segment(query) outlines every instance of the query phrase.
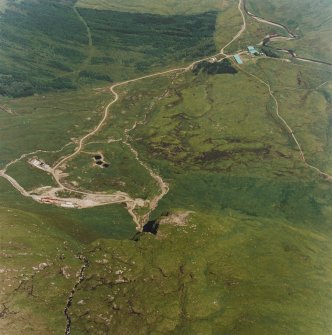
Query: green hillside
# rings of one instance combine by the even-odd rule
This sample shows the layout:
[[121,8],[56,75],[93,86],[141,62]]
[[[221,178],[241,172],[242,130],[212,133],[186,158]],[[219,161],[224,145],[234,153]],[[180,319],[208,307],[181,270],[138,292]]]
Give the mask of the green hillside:
[[[24,0],[7,2],[0,19],[0,334],[63,335],[132,335],[329,335],[332,328],[331,264],[332,166],[332,69],[329,65],[302,61],[274,48],[295,48],[298,55],[329,61],[331,56],[328,40],[330,25],[328,1],[247,0],[249,10],[259,16],[287,25],[299,35],[299,39],[272,41],[268,53],[259,43],[269,33],[286,34],[283,29],[244,16],[242,1],[172,1],[82,0],[76,1]],[[247,45],[254,45],[259,52],[254,56],[247,52]],[[244,64],[235,63],[234,52],[240,56]],[[34,160],[45,163],[36,166]]]
[[303,57],[318,59],[332,63],[332,47],[330,41],[330,37],[332,33],[332,20],[331,16],[332,6],[331,1],[327,0],[323,0],[311,1],[307,0],[303,1],[298,0],[290,1],[284,0],[280,1],[272,0],[265,1],[257,0],[247,0],[248,4],[249,10],[259,16],[282,23],[291,29],[295,34],[299,36],[299,40],[289,41],[285,43],[276,43],[276,47],[286,47],[294,50]]
[[168,16],[110,11],[99,11],[91,9],[76,9],[74,1],[40,1],[11,2],[0,17],[0,41],[2,46],[0,52],[1,61],[0,68],[0,94],[15,97],[56,90],[75,89],[87,85],[98,85],[130,78],[175,64],[215,53],[214,34],[217,11],[193,15],[178,15]]

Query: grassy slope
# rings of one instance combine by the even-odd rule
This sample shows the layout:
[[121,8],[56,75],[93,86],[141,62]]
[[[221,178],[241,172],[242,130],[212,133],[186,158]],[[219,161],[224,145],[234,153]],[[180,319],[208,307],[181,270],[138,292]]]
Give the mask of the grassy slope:
[[[57,334],[56,328],[63,328],[62,311],[68,294],[75,282],[75,275],[82,263],[74,257],[82,248],[79,243],[61,231],[56,229],[41,217],[30,212],[0,207],[1,249],[1,270],[0,274],[1,290],[0,299],[3,304],[2,308],[7,307],[0,321],[0,333],[17,334],[18,332],[33,333],[38,329],[38,333]],[[35,305],[35,314],[28,306],[27,301],[39,301],[39,289],[43,292],[45,300]],[[65,269],[68,279],[60,273],[60,269]],[[56,296],[56,303],[46,295]],[[50,317],[50,312],[53,308],[54,315]],[[51,282],[49,279],[50,273],[52,273]],[[51,310],[48,309],[51,302]]]
[[42,220],[51,226],[54,226],[81,242],[88,243],[98,238],[114,238],[118,239],[131,238],[135,233],[135,228],[129,215],[126,209],[119,205],[101,207],[88,209],[77,211],[69,211],[58,207],[41,205],[29,199],[21,197],[13,187],[2,178],[0,184],[1,195],[0,197],[1,205],[10,208],[22,210],[26,212],[40,216]]
[[[13,2],[0,17],[0,41],[2,45],[0,52],[0,94],[12,96],[25,96],[40,92],[77,88],[85,85],[98,84],[128,79],[190,59],[215,52],[215,46],[213,37],[217,12],[202,13],[189,15],[180,15],[166,16],[155,14],[119,12],[115,11],[99,11],[82,8],[74,10],[74,1],[40,1]],[[90,31],[91,39],[89,39],[88,28]]]
[[[79,291],[73,306],[73,328],[79,333],[98,332],[102,334],[195,334],[252,334],[259,335],[275,333],[306,334],[326,334],[331,327],[328,311],[331,307],[330,294],[324,295],[329,286],[324,280],[332,274],[328,258],[331,246],[330,239],[324,233],[295,227],[289,222],[282,220],[270,220],[242,215],[232,210],[224,213],[194,214],[187,227],[161,226],[159,239],[147,235],[138,243],[101,241],[94,244],[94,250],[89,255],[91,263],[86,280]],[[320,273],[313,274],[313,268],[323,269]]]
[[110,98],[108,94],[97,93],[90,90],[83,90],[81,91],[62,93],[56,93],[11,100],[3,99],[4,104],[9,104],[15,114],[10,114],[2,112],[0,116],[1,120],[1,133],[2,135],[1,148],[2,155],[1,160],[1,168],[7,163],[23,154],[37,150],[58,150],[70,142],[72,138],[78,138],[82,133],[82,129],[86,131],[94,127],[101,117],[103,107]]
[[[331,174],[332,170],[331,159],[331,87],[329,83],[325,83],[331,78],[332,71],[325,66],[318,66],[298,64],[293,64],[285,65],[275,60],[271,60],[258,63],[255,72],[266,78],[271,84],[276,93],[280,106],[282,116],[284,116],[294,131],[300,142],[309,163],[316,165]],[[278,71],[283,67],[286,71]]]
[[[114,143],[101,145],[101,144],[87,145],[85,150],[89,150],[89,154],[82,154],[70,162],[66,172],[70,176],[63,181],[70,183],[71,187],[75,186],[75,182],[80,185],[80,189],[85,189],[97,192],[103,191],[111,193],[118,190],[128,193],[132,197],[139,197],[144,199],[152,197],[160,191],[155,182],[144,168],[140,166],[128,148],[124,144]],[[111,165],[107,168],[102,169],[95,164],[91,153],[97,152],[102,153],[106,161]],[[94,152],[93,148],[97,148]]]
[[[269,219],[241,214],[230,209],[222,212],[194,213],[185,227],[162,225],[157,238],[147,235],[142,236],[140,242],[103,240],[96,241],[84,252],[91,263],[85,273],[86,279],[77,292],[70,310],[73,322],[72,331],[78,334],[92,333],[109,334],[213,334],[217,333],[262,335],[272,333],[327,334],[331,326],[328,312],[331,308],[331,296],[327,294],[329,285],[326,281],[332,274],[328,256],[331,251],[331,240],[324,227],[310,228],[303,225],[299,227],[284,219]],[[62,312],[68,293],[75,282],[75,273],[82,264],[75,257],[81,247],[27,213],[1,208],[1,227],[4,231],[2,249],[5,257],[1,268],[6,270],[1,273],[3,281],[2,293],[9,311],[0,323],[0,328],[9,330],[8,334],[16,334],[22,330],[35,334],[62,334],[65,322]],[[39,271],[31,268],[47,262],[47,268]],[[65,268],[68,278],[61,274]],[[20,287],[12,294],[15,287]],[[51,284],[52,289],[46,289]]]

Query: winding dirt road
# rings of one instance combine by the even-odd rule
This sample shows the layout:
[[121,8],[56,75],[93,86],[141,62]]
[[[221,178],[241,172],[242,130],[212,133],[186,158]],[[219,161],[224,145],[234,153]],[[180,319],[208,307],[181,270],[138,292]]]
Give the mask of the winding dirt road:
[[245,31],[247,27],[246,23],[245,14],[242,9],[242,0],[240,0],[238,4],[238,9],[242,17],[243,23],[240,30],[239,31],[232,39],[229,43],[228,43],[220,50],[220,54],[226,56],[226,54],[224,52],[225,48],[226,48],[239,38],[241,37],[241,36]]
[[286,26],[282,24],[269,20],[265,19],[261,17],[257,16],[249,11],[247,7],[248,0],[243,0],[243,7],[246,14],[254,19],[259,22],[268,24],[274,26],[284,29],[288,33],[289,37],[293,38],[294,39],[298,37]]
[[[288,36],[289,37],[278,35],[280,34],[276,34],[273,36],[269,36],[265,37],[263,41],[260,43],[263,45],[268,45],[269,42],[281,40],[286,40],[286,41],[298,39],[298,36],[291,31],[287,26],[277,22],[265,19],[261,17],[257,16],[249,11],[247,7],[248,0],[242,0],[244,1],[243,6],[245,13],[252,18],[261,23],[263,23],[281,28],[287,32]],[[325,65],[332,66],[332,63],[327,62],[310,58],[300,57],[296,55],[294,51],[287,49],[276,49],[274,50],[285,52],[289,54],[294,58],[300,61],[308,62],[313,63]]]
[[316,171],[321,176],[326,179],[330,181],[332,180],[332,176],[324,172],[317,167],[310,164],[307,161],[301,146],[292,129],[283,117],[280,115],[279,110],[279,105],[278,101],[274,95],[272,90],[270,84],[266,82],[254,75],[247,73],[250,75],[254,77],[266,86],[267,86],[270,95],[274,101],[276,109],[276,114],[278,118],[279,118],[286,128],[299,150],[301,159],[307,167]]
[[[288,133],[291,137],[296,145],[299,151],[301,159],[307,167],[314,170],[321,176],[326,179],[330,181],[332,180],[332,176],[324,172],[317,167],[308,163],[306,159],[302,148],[299,142],[292,129],[285,119],[280,115],[279,104],[273,92],[270,84],[257,76],[237,66],[239,70],[254,78],[267,87],[269,94],[273,100],[275,105],[276,111],[276,115],[281,122],[285,127]],[[277,36],[277,38],[281,38],[289,40],[298,38],[297,36],[291,32],[288,27],[279,23],[267,20],[263,18],[257,16],[249,12],[247,8],[247,0],[244,0],[244,9],[246,14],[259,22],[264,23],[282,28],[288,33],[289,37]],[[288,50],[283,49],[280,51],[286,51],[292,54],[293,57],[299,60],[310,62],[323,64],[328,65],[332,65],[332,64],[326,62],[310,59],[298,57],[293,53]],[[317,89],[329,82],[327,81],[317,87]]]

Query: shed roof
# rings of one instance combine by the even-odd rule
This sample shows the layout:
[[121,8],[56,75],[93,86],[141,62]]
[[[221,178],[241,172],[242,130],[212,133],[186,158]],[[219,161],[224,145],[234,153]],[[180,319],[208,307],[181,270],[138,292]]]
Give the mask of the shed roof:
[[259,52],[252,46],[248,46],[247,48],[249,52],[253,54],[257,52]]
[[243,62],[241,58],[237,53],[235,56],[234,54],[234,58],[238,64],[243,64]]

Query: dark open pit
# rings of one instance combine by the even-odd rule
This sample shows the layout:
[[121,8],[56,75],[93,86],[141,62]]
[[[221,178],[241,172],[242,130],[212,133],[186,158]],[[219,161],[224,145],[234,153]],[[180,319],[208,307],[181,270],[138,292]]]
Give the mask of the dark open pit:
[[143,232],[150,233],[156,235],[158,231],[159,227],[159,223],[155,220],[154,220],[147,222],[143,227]]
[[96,162],[97,165],[102,165],[103,163],[103,162],[99,160],[97,161]]
[[96,160],[101,160],[102,158],[102,156],[100,155],[95,155],[94,158]]
[[101,166],[104,168],[108,168],[109,166],[109,164],[107,163],[105,163]]

